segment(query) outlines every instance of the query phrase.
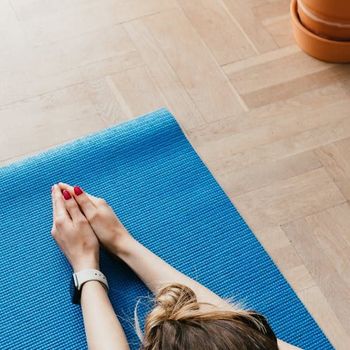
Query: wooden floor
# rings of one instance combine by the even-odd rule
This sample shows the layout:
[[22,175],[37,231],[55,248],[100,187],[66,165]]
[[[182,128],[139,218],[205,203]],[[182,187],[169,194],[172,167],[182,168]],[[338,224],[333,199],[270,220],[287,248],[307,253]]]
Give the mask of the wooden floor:
[[349,350],[350,343],[350,66],[322,63],[302,53],[292,39],[287,0],[0,0],[0,165],[7,164],[22,157],[134,117],[165,105],[175,114],[193,145],[254,231],[299,296],[337,349]]

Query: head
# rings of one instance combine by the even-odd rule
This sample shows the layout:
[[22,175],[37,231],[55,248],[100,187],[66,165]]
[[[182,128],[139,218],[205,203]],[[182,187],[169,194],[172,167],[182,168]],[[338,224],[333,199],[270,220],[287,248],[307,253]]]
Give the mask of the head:
[[278,350],[277,342],[266,335],[266,330],[263,324],[248,311],[242,309],[235,311],[222,311],[209,306],[209,304],[202,304],[198,303],[195,293],[188,287],[178,284],[174,284],[163,287],[156,297],[155,301],[156,305],[146,318],[145,327],[145,332],[143,341],[142,350],[260,350]]

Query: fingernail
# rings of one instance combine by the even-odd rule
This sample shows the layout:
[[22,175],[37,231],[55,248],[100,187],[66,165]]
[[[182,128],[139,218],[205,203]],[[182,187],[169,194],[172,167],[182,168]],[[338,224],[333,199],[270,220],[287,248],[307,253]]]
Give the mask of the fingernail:
[[51,191],[52,193],[55,187],[55,183],[53,186],[52,184]]
[[65,199],[66,200],[67,200],[71,199],[71,195],[70,194],[67,190],[63,190],[62,192],[63,196]]
[[74,189],[74,191],[75,195],[79,196],[80,195],[84,192],[83,191],[79,186],[75,186]]

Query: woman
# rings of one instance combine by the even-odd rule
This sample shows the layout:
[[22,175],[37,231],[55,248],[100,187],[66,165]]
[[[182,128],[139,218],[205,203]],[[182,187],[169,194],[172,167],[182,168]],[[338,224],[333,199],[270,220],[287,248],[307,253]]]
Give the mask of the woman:
[[[205,287],[175,269],[150,251],[132,237],[117,218],[112,209],[103,199],[95,197],[83,191],[80,187],[60,183],[52,187],[53,213],[52,235],[69,261],[76,274],[87,271],[104,276],[99,271],[99,247],[100,243],[113,254],[117,256],[130,266],[155,295],[156,306],[147,317],[145,324],[145,332],[141,346],[141,350],[207,350],[211,349],[222,350],[269,350],[280,349],[285,350],[300,349],[277,339],[265,318],[252,310],[244,310],[225,301]],[[129,346],[123,330],[109,300],[106,287],[107,283],[101,277],[100,281],[91,279],[84,283],[80,290],[80,299],[89,349],[110,349],[127,350]]]

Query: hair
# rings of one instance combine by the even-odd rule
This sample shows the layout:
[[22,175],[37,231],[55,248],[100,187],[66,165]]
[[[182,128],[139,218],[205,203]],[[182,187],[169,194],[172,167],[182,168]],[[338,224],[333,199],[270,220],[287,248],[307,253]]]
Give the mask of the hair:
[[[170,284],[162,288],[158,293],[155,299],[155,307],[148,315],[145,322],[145,330],[141,350],[264,350],[278,350],[277,341],[270,336],[263,322],[253,316],[254,312],[242,309],[232,309],[232,311],[223,311],[208,303],[199,303],[193,290],[186,286],[179,284]],[[211,308],[199,308],[204,305],[211,306]]]

